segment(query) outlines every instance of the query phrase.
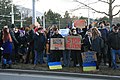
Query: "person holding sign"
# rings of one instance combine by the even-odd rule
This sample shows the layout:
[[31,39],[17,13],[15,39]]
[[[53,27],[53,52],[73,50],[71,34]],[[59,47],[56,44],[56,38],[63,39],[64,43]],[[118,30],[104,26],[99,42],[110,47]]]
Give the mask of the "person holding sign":
[[[59,50],[51,50],[52,58],[52,62],[60,62],[60,59],[63,51]],[[55,27],[54,27],[53,31],[54,29],[54,35],[50,38],[63,38],[61,34],[58,33],[58,29],[59,28]],[[54,42],[56,42],[55,40]]]
[[[82,60],[81,53],[81,49],[77,50],[73,49],[75,50],[71,50],[71,56],[73,60],[74,64],[73,65],[74,67],[78,66],[82,66]],[[72,29],[71,33],[72,31],[72,36],[79,36],[79,37],[82,42],[82,36],[77,34],[77,33],[76,29]],[[73,40],[73,43],[81,44],[82,43],[78,43],[77,40]],[[74,41],[75,41],[75,42],[74,43]]]

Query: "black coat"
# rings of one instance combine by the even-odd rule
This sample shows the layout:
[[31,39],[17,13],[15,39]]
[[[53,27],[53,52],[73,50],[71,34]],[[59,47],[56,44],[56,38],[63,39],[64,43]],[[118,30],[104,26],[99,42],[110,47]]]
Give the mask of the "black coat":
[[45,35],[41,33],[42,34],[37,35],[39,34],[35,34],[34,37],[34,49],[39,52],[39,51],[43,51],[45,48],[46,44],[46,40]]
[[92,40],[92,50],[98,53],[101,53],[101,48],[102,50],[101,43],[102,38],[98,37]]
[[113,32],[109,34],[108,39],[108,44],[112,49],[119,50],[120,48],[120,33],[115,33]]

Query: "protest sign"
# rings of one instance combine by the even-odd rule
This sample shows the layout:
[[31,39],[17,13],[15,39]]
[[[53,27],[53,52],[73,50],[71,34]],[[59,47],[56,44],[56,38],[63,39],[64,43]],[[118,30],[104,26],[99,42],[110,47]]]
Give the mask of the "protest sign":
[[51,38],[50,43],[50,50],[64,50],[65,49],[64,38]]
[[66,46],[66,49],[71,50],[81,50],[81,41],[80,36],[67,36],[66,38],[65,36],[66,43],[65,41],[66,45],[65,43]]
[[92,71],[96,70],[96,62],[97,60],[96,53],[92,51],[88,51],[88,52],[81,53],[82,57],[83,65],[83,71]]
[[59,34],[60,34],[64,37],[69,35],[69,31],[71,30],[68,29],[61,29],[59,30]]

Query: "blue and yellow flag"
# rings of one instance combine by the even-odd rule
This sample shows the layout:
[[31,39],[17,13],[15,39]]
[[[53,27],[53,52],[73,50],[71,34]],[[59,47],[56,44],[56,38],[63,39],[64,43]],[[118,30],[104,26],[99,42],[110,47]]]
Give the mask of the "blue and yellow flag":
[[62,67],[61,62],[49,62],[48,65],[50,70],[62,69]]

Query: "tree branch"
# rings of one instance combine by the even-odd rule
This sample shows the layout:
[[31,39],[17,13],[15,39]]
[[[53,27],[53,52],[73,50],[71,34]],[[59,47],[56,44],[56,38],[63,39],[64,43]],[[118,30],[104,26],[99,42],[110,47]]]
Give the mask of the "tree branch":
[[98,13],[101,13],[106,15],[108,16],[110,15],[105,12],[98,11],[91,7],[77,0],[74,0],[74,1],[79,3],[85,6]]
[[109,4],[109,2],[101,0],[98,0],[98,1]]
[[114,0],[111,2],[114,3],[116,1]]
[[112,10],[116,7],[120,7],[120,5],[117,5],[113,6]]
[[115,16],[119,14],[120,12],[120,10],[115,14],[111,16]]
[[70,11],[73,12],[80,9],[84,9],[86,8],[82,8],[85,6],[81,6],[75,9],[71,9]]

